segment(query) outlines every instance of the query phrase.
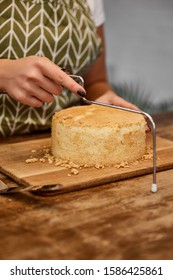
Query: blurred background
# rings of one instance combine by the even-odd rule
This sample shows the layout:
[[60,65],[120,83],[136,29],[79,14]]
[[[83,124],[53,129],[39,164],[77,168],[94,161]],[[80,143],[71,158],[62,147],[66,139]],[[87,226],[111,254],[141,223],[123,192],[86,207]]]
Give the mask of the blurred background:
[[118,93],[118,94],[135,103],[144,110],[149,112],[158,111],[173,111],[173,0],[104,0],[104,5],[106,18],[105,27],[108,76],[111,83]]

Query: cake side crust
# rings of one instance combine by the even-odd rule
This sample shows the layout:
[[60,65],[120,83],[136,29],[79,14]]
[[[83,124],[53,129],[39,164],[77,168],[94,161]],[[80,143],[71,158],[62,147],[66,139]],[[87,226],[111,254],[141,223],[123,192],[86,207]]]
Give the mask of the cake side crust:
[[[61,111],[54,116],[52,122],[52,154],[57,158],[74,162],[75,163],[85,165],[92,165],[101,164],[105,166],[111,166],[124,161],[132,162],[141,158],[145,153],[146,145],[145,122],[144,118],[141,115],[133,114],[132,122],[128,115],[128,122],[127,119],[126,114],[124,114],[123,125],[119,120],[119,123],[115,122],[116,109],[111,112],[112,123],[105,110],[99,125],[97,125],[98,117],[99,114],[96,114],[97,120],[91,114],[86,115],[87,111],[88,110],[80,108],[77,110],[72,109],[76,114],[72,114],[72,110],[70,110],[72,115],[70,116],[68,110],[64,113]],[[81,110],[84,110],[84,115],[89,117],[82,118],[82,123],[79,124],[79,119],[81,122],[81,118],[77,118],[82,114]],[[96,113],[97,109],[93,108],[91,112]],[[121,118],[119,113],[117,118]],[[134,120],[134,115],[138,117]],[[89,119],[91,115],[93,119]],[[85,107],[91,107],[90,105]]]

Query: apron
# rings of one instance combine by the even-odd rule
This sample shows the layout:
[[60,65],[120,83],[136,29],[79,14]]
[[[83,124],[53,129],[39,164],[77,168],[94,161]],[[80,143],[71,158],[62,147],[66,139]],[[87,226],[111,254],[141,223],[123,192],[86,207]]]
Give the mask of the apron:
[[[67,69],[69,73],[74,74],[83,75],[91,64],[94,62],[99,55],[101,50],[101,41],[96,33],[96,29],[92,20],[90,10],[85,0],[0,0],[0,6],[1,16],[0,21],[1,35],[0,58],[16,59],[32,55],[43,56],[47,57],[56,64],[63,68]],[[50,128],[52,116],[54,112],[73,105],[77,103],[79,98],[69,91],[64,89],[60,96],[56,96],[52,103],[44,103],[42,107],[38,108],[33,108],[22,104],[14,100],[5,93],[0,93],[0,138],[17,134],[27,133],[38,130],[44,130]]]

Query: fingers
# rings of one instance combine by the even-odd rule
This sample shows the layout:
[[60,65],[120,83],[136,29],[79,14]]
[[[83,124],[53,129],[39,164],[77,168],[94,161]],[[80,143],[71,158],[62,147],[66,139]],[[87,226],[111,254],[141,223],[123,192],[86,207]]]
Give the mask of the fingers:
[[58,84],[54,81],[46,77],[44,77],[40,83],[42,89],[46,91],[47,92],[48,92],[53,95],[60,95],[63,89],[61,85]]
[[134,110],[141,111],[137,106],[129,102],[118,96],[116,96],[116,98],[114,102],[116,102],[115,106],[116,105],[117,105],[121,107],[128,108]]
[[48,78],[55,81],[57,84],[61,85],[71,91],[77,95],[78,95],[78,91],[81,92],[85,93],[85,89],[80,85],[78,83],[59,67],[55,64],[49,60],[45,58],[45,62],[47,62],[43,64],[42,62],[41,67],[43,72],[44,70],[44,75]]
[[14,93],[15,91],[15,94],[11,93],[10,95],[17,101],[23,104],[33,107],[41,107],[43,102],[47,102],[49,103],[53,101],[54,99],[54,95],[46,91],[38,86],[34,84],[31,85],[25,88],[15,88]]
[[30,96],[25,102],[27,103],[23,103],[23,104],[27,105],[31,107],[41,107],[43,104],[43,102],[35,97],[36,96]]
[[43,105],[43,101],[39,99],[35,96],[34,96],[27,94],[22,93],[24,92],[19,91],[15,91],[15,95],[11,94],[10,95],[12,98],[21,103],[28,106],[33,107],[41,107]]
[[72,78],[62,69],[47,58],[43,57],[31,56],[29,57],[23,58],[16,60],[11,60],[7,61],[6,66],[7,74],[5,77],[6,85],[5,89],[11,97],[20,102],[29,106],[38,107],[42,105],[42,102],[52,102],[54,99],[54,95],[60,95],[64,87],[77,95],[81,96],[85,91],[83,87]]
[[54,98],[53,94],[50,93],[41,88],[37,87],[34,88],[36,89],[32,91],[29,95],[30,96],[32,96],[43,102],[47,102],[49,103],[53,101],[54,99]]
[[52,102],[54,98],[54,95],[60,95],[64,87],[68,89],[77,95],[81,95],[77,92],[85,93],[84,88],[72,78],[62,69],[47,58],[43,57],[33,56],[23,58],[14,60],[6,60],[4,68],[4,77],[5,91],[14,99],[26,105],[34,107],[38,107],[42,105],[42,102]]

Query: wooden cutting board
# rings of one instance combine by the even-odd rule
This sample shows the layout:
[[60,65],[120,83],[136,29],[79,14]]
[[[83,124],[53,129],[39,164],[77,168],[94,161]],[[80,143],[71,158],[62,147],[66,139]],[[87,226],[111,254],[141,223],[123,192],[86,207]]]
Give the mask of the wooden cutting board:
[[[31,140],[18,143],[8,144],[0,144],[0,171],[9,176],[17,182],[26,186],[30,185],[33,186],[51,184],[60,184],[59,194],[61,193],[94,186],[117,181],[147,174],[152,174],[153,170],[153,163],[152,159],[145,160],[136,164],[132,164],[125,168],[106,167],[102,169],[90,168],[82,168],[77,175],[72,175],[69,168],[61,167],[57,166],[53,163],[43,162],[38,161],[33,163],[27,163],[24,161],[32,156],[39,159],[44,157],[45,153],[44,148],[50,147],[50,138],[43,139]],[[157,172],[160,171],[173,168],[173,142],[159,137],[157,137]],[[151,146],[151,137],[149,136],[147,144]],[[151,177],[151,184],[152,182],[152,175]]]

